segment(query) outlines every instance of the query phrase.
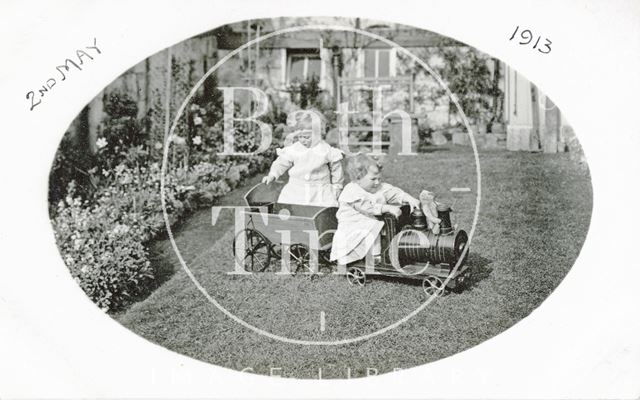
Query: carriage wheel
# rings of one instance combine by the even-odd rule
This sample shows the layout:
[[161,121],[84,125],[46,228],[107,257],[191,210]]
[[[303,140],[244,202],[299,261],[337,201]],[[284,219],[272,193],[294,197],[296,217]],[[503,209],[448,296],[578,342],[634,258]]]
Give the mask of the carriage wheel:
[[274,243],[272,245],[271,243],[270,249],[271,257],[277,260],[281,259],[282,255],[282,247],[280,244]]
[[319,260],[320,264],[331,265],[332,263],[330,259],[330,257],[331,249],[325,250],[322,249],[318,251]]
[[366,282],[366,276],[364,272],[361,268],[357,267],[349,267],[347,271],[347,279],[349,284],[357,286],[364,286]]
[[306,245],[300,244],[294,244],[289,247],[289,252],[291,264],[291,272],[295,274],[304,270],[304,269],[308,269],[310,256],[309,250]]
[[439,297],[443,295],[445,291],[445,286],[443,281],[439,277],[433,276],[429,276],[423,280],[422,285],[424,291],[427,295],[432,296],[434,295]]
[[246,229],[240,232],[239,232],[233,242],[233,252],[235,257],[236,239],[241,235],[245,235],[245,245],[244,266],[245,270],[252,272],[263,272],[270,266],[271,254],[270,243],[260,232],[250,229]]
[[271,262],[272,266],[271,270],[276,271],[280,268],[280,263],[282,259],[282,245],[278,243],[271,243],[269,249],[269,250],[271,257]]

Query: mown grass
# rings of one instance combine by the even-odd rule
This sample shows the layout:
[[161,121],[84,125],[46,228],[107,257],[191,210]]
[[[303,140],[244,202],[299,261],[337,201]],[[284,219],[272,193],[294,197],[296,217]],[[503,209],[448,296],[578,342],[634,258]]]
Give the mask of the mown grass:
[[[500,333],[528,315],[553,291],[567,274],[579,252],[589,226],[592,196],[589,176],[570,161],[567,154],[550,155],[496,151],[481,153],[482,187],[482,205],[468,263],[473,270],[463,289],[437,300],[409,321],[386,333],[365,341],[337,346],[306,346],[283,343],[260,335],[231,320],[205,299],[181,268],[167,241],[156,243],[157,260],[168,271],[177,271],[157,291],[116,318],[126,327],[153,342],[180,353],[208,362],[238,370],[249,368],[256,373],[269,374],[271,368],[281,368],[277,373],[287,377],[316,378],[321,367],[323,379],[365,376],[369,367],[380,373],[419,365],[457,353]],[[213,227],[207,210],[190,217],[176,235],[178,246],[190,269],[208,293],[227,309],[247,322],[275,334],[302,340],[336,340],[370,333],[400,319],[427,299],[421,288],[408,282],[376,279],[361,289],[349,286],[343,276],[325,276],[312,280],[305,276],[286,276],[271,274],[233,276],[225,273],[232,270],[232,216],[227,214]],[[474,193],[456,199],[454,219],[462,228],[470,229],[475,205],[475,166],[470,149],[453,147],[385,164],[384,179],[416,195],[423,187],[440,192],[442,200],[454,200],[448,192],[450,187],[471,187]],[[244,187],[233,193],[225,202],[239,204]],[[320,311],[326,314],[326,330],[320,330]]]

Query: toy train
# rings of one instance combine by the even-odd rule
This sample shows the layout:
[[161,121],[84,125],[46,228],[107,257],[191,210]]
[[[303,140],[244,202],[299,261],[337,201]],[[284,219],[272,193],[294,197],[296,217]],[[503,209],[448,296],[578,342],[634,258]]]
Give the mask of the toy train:
[[[282,183],[274,182],[269,185],[257,184],[244,197],[247,207],[244,212],[246,225],[236,236],[236,241],[241,234],[245,242],[244,263],[246,271],[259,272],[288,268],[292,274],[310,270],[314,275],[331,272],[341,273],[329,259],[333,235],[337,226],[336,214],[337,208],[286,204],[276,203]],[[469,273],[469,266],[465,263],[469,252],[467,233],[452,226],[450,215],[452,210],[448,205],[438,204],[437,213],[441,220],[439,233],[435,234],[427,228],[425,216],[418,210],[410,211],[407,205],[401,207],[402,213],[399,218],[387,213],[380,217],[384,222],[381,238],[382,256],[374,262],[363,260],[349,264],[342,271],[351,285],[364,286],[370,276],[388,276],[422,281],[423,290],[429,295],[439,296],[461,284]],[[290,262],[281,263],[283,252]],[[318,268],[309,268],[312,263]],[[234,240],[234,254],[236,245]]]

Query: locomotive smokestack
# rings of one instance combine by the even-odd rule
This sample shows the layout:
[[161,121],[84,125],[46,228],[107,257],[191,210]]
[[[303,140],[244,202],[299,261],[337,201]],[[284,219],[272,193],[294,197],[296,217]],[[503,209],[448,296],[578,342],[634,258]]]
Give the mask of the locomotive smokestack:
[[427,227],[426,218],[422,211],[420,209],[416,208],[411,214],[412,219],[412,223],[413,229],[420,230],[425,230]]
[[438,204],[437,207],[438,218],[441,220],[440,225],[440,230],[442,234],[447,234],[453,232],[450,215],[451,209],[449,205],[442,204]]

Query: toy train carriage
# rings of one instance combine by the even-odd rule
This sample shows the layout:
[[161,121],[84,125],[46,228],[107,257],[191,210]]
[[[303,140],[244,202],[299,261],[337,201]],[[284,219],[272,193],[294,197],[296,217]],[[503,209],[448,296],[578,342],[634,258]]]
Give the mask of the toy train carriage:
[[[465,231],[452,227],[450,217],[451,207],[439,203],[438,216],[441,220],[440,231],[437,235],[427,229],[425,216],[417,209],[412,214],[407,205],[401,206],[402,214],[397,218],[390,214],[385,214],[379,218],[385,222],[381,235],[382,258],[373,267],[373,271],[367,269],[364,260],[347,265],[347,278],[350,284],[365,285],[368,272],[378,276],[389,276],[408,279],[421,280],[424,291],[430,295],[442,295],[446,289],[452,289],[463,282],[469,271],[466,261],[468,237]],[[284,204],[276,202],[283,184],[274,181],[271,185],[257,184],[244,196],[247,207],[245,211],[246,228],[237,235],[246,235],[245,268],[251,271],[279,270],[283,247],[288,248],[291,272],[296,273],[309,268],[311,250],[318,250],[320,268],[333,269],[329,257],[334,232],[337,227],[336,212],[338,208]],[[282,236],[282,232],[289,232],[288,240]],[[290,246],[282,246],[283,240]]]
[[[465,263],[468,252],[468,236],[464,230],[458,230],[451,226],[450,214],[452,210],[448,205],[438,204],[438,216],[441,220],[440,231],[437,235],[427,229],[426,218],[419,209],[411,213],[407,205],[401,207],[402,213],[398,218],[390,214],[386,214],[381,217],[385,224],[381,234],[381,246],[383,250],[380,262],[376,263],[373,268],[373,275],[391,276],[410,279],[421,280],[424,291],[430,295],[442,295],[448,289],[453,289],[464,281],[469,272],[468,267]],[[364,285],[367,276],[366,272],[365,261],[360,261],[347,266],[347,278],[351,284]]]
[[[246,228],[237,235],[245,235],[245,268],[250,271],[261,272],[271,269],[280,271],[283,247],[288,252],[290,263],[289,268],[292,273],[301,272],[310,267],[312,254],[318,254],[318,269],[330,269],[329,255],[334,232],[337,227],[336,212],[338,208],[277,203],[278,196],[284,184],[279,182],[273,182],[268,185],[260,183],[254,186],[244,197],[247,208],[244,212],[245,216]],[[282,246],[285,242],[289,246]]]

